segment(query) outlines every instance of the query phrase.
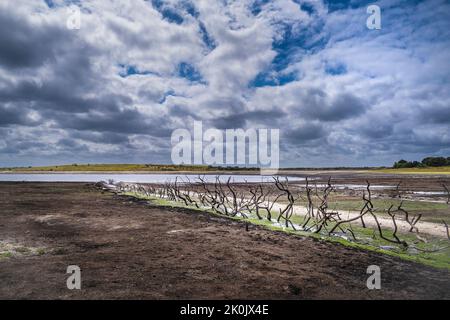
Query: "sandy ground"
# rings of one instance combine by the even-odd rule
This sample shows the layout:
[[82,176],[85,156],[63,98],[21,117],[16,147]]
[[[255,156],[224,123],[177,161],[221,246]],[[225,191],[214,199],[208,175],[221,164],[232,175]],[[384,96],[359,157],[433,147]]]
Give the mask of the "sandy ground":
[[[447,240],[447,231],[444,224],[435,223],[429,222],[420,221],[415,225],[419,230],[419,234],[426,234],[436,236]],[[381,227],[389,229],[394,230],[394,224],[391,218],[386,217],[382,217],[377,214],[377,219]],[[409,233],[410,228],[411,228],[410,224],[403,220],[397,218],[396,223],[399,233]],[[343,220],[349,220],[360,216],[360,212],[352,211],[342,211],[336,210],[340,215]],[[377,229],[377,224],[374,218],[369,214],[364,215],[364,221],[366,225]],[[307,209],[305,206],[301,206],[295,205],[293,209],[294,214],[304,216],[307,214]],[[286,205],[275,203],[273,206],[273,210],[278,212],[280,209],[284,209]],[[361,219],[356,219],[356,220],[351,223],[362,227]]]
[[[0,298],[7,299],[200,299],[356,299],[391,298],[450,299],[450,272],[432,268],[388,256],[311,239],[283,234],[252,226],[246,231],[245,224],[188,210],[161,208],[127,198],[99,191],[89,184],[49,183],[0,183],[0,247],[14,248],[12,257],[0,259]],[[80,265],[82,272],[82,289],[73,291],[66,289],[67,265]],[[366,286],[368,265],[379,265],[381,269],[381,290],[368,290]]]
[[[311,182],[326,183],[331,176],[333,185],[366,185],[367,179],[372,185],[387,186],[395,186],[400,182],[400,187],[399,188],[401,192],[412,191],[436,191],[440,192],[444,191],[442,184],[450,185],[450,175],[424,174],[390,174],[378,173],[367,171],[357,171],[343,170],[341,171],[290,171],[291,176],[309,177],[314,180]],[[290,173],[281,171],[280,173],[284,173],[288,174]]]

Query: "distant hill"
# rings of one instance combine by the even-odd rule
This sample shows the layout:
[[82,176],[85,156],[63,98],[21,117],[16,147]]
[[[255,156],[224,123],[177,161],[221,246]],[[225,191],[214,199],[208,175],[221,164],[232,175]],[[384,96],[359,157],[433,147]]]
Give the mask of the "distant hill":
[[203,165],[177,165],[155,164],[72,164],[70,165],[38,166],[2,168],[0,168],[1,171],[20,172],[96,172],[159,172],[163,171],[165,172],[188,171],[198,172],[217,171],[222,171],[259,170],[259,168],[231,167],[218,167]]

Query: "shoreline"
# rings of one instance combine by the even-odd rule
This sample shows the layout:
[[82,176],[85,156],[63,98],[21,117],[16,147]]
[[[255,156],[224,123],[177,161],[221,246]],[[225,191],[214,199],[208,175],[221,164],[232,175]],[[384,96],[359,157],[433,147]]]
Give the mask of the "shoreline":
[[[3,209],[0,245],[4,251],[0,264],[0,278],[4,285],[0,287],[0,299],[177,299],[181,298],[200,299],[436,299],[448,299],[450,291],[449,271],[381,253],[269,230],[260,226],[248,226],[244,223],[182,208],[161,207],[96,189],[92,184],[72,184],[46,183],[44,189],[41,183],[25,183],[12,185],[0,185],[0,204]],[[365,287],[367,265],[378,265],[383,271],[383,290],[370,291]],[[66,270],[68,263],[78,265],[82,268],[83,290],[66,290]]]
[[0,171],[0,174],[169,174],[173,175],[182,174],[187,174],[214,175],[223,174],[246,175],[259,175],[259,171],[205,171]]

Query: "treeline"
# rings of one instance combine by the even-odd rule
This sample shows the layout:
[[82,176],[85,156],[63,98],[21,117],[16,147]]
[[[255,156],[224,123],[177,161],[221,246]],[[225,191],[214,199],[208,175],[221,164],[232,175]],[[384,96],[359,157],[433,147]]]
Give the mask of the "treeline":
[[433,167],[450,166],[450,157],[444,158],[446,157],[425,157],[421,162],[417,161],[409,161],[403,160],[403,159],[399,161],[394,163],[394,168],[406,168],[427,167]]

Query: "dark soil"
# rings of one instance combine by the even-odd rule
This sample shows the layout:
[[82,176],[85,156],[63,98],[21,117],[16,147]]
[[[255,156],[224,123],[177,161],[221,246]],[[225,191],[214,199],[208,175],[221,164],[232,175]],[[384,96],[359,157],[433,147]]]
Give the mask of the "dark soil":
[[[59,183],[0,183],[0,242],[35,248],[44,248],[39,255],[18,255],[0,260],[0,298],[5,299],[329,299],[372,299],[377,298],[450,299],[450,272],[429,267],[383,255],[311,239],[292,236],[251,226],[247,232],[245,224],[189,210],[156,207],[149,204],[98,190],[91,184]],[[66,286],[66,270],[69,265],[81,266],[82,290],[69,290]],[[366,286],[368,265],[379,265],[381,269],[381,290],[369,290]]]

